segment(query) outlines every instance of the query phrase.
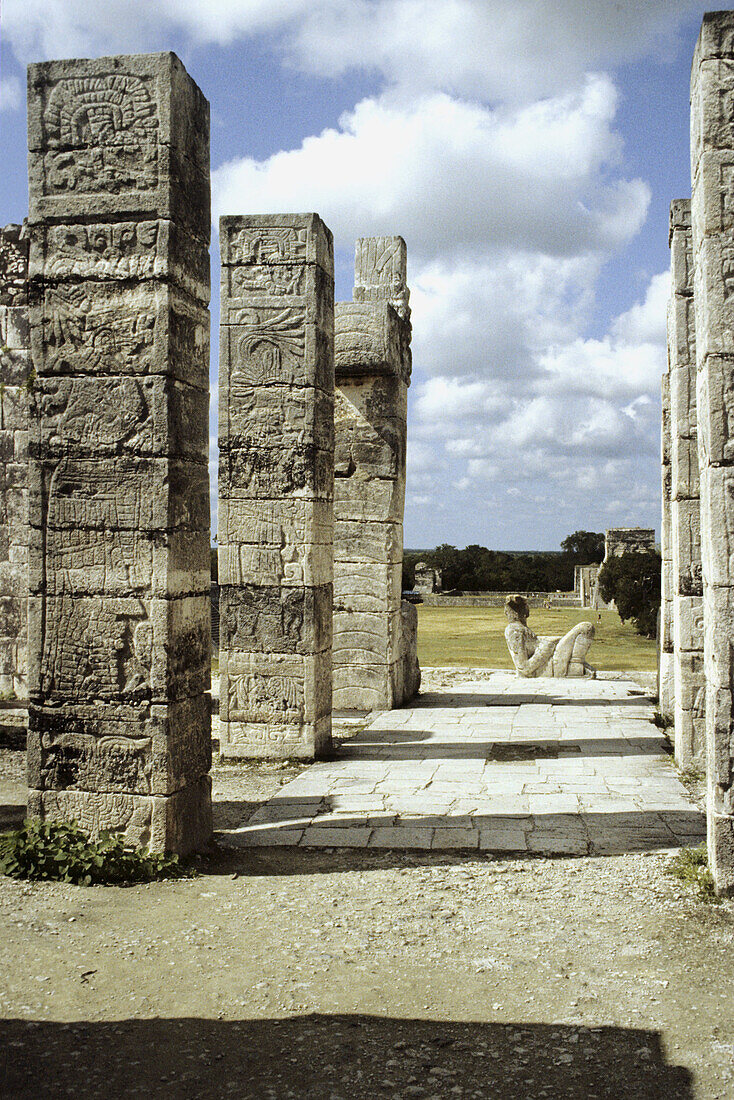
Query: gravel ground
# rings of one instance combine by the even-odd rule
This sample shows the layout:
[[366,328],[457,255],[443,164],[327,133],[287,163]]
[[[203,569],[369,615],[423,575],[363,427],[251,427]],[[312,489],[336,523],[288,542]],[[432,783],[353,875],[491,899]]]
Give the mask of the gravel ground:
[[[734,1097],[734,906],[712,906],[668,873],[669,853],[607,857],[501,859],[455,854],[276,849],[214,853],[191,879],[127,888],[86,888],[0,880],[0,1096],[24,1098],[70,1096],[239,1097],[356,1100],[375,1098],[646,1098],[720,1098]],[[300,770],[297,766],[257,765],[214,768],[218,820],[245,816]],[[22,753],[0,752],[0,788],[7,799],[22,788]]]

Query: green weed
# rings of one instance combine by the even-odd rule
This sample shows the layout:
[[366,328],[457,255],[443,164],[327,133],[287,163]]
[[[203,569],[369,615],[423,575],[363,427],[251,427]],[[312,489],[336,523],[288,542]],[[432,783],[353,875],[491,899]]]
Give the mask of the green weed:
[[177,856],[157,854],[126,846],[121,836],[104,831],[94,840],[74,822],[64,823],[45,822],[36,818],[28,818],[20,829],[0,835],[0,873],[19,879],[59,881],[80,885],[125,884],[183,877],[189,873],[181,867]]
[[685,884],[694,887],[702,900],[711,904],[720,904],[721,900],[716,893],[714,880],[708,866],[708,860],[706,844],[691,848],[684,848],[672,858],[666,868],[667,872],[677,878]]

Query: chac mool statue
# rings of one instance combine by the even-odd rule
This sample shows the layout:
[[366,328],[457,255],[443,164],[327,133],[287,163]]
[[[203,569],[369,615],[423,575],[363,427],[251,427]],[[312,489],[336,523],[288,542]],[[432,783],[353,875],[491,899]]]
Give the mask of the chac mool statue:
[[538,636],[526,625],[530,609],[527,601],[522,595],[511,595],[505,599],[505,612],[508,622],[505,633],[508,648],[518,675],[522,677],[595,677],[595,670],[584,660],[594,637],[594,625],[589,622],[580,622],[564,636]]

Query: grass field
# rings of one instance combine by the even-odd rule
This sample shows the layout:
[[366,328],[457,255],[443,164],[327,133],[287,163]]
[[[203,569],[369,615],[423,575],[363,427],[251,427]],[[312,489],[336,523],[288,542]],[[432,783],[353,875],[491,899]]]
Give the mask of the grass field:
[[[420,664],[424,667],[438,666],[512,668],[504,636],[506,622],[503,607],[429,607],[418,604],[418,649]],[[595,622],[596,636],[587,658],[594,668],[613,671],[636,670],[655,671],[657,658],[655,641],[637,635],[631,623],[622,624],[617,613],[610,611],[595,612],[588,609],[550,610],[532,609],[528,625],[539,635],[562,635],[577,623],[585,620]]]

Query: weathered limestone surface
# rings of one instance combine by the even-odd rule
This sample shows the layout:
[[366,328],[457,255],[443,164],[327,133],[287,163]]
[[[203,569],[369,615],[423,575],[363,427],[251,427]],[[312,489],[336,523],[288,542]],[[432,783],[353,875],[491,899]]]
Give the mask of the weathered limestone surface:
[[673,605],[673,550],[671,500],[671,425],[670,402],[670,377],[668,372],[662,375],[661,398],[662,413],[661,426],[661,470],[662,478],[661,491],[662,507],[661,530],[661,585],[659,676],[659,700],[661,713],[672,719],[674,707]]
[[356,247],[354,302],[337,304],[335,347],[336,396],[335,401],[334,680],[334,708],[341,710],[391,709],[412,696],[419,685],[416,644],[417,616],[401,607],[407,416],[407,393],[411,372],[411,336],[406,245],[400,236],[358,239]]
[[704,643],[708,793],[708,837],[710,865],[719,891],[734,892],[734,724],[732,718],[732,696],[734,692],[734,560],[731,535],[734,528],[734,433],[732,429],[732,376],[734,372],[734,286],[732,282],[732,233],[734,229],[734,128],[731,105],[734,94],[734,11],[706,13],[694,55],[691,79],[692,224],[697,380],[698,444],[700,471],[701,550],[703,573]]
[[9,225],[0,229],[0,479],[0,692],[24,699],[27,695],[27,579],[28,543],[27,516],[28,390],[33,381],[29,342],[27,282],[28,276],[28,242],[26,230],[18,225]]
[[206,100],[173,53],[31,64],[28,74],[30,227],[30,331],[35,377],[29,400],[29,812],[45,818],[73,818],[93,830],[121,829],[130,841],[160,850],[191,851],[211,839],[211,796],[208,418],[209,108]]
[[670,235],[672,289],[668,318],[668,346],[671,437],[670,444],[670,526],[672,569],[675,755],[679,766],[705,768],[705,685],[703,651],[703,615],[700,522],[700,504],[696,396],[696,364],[690,200],[676,200],[670,206]]
[[334,366],[333,243],[331,233],[316,214],[226,217],[219,220],[222,265],[219,426],[220,750],[225,757],[312,758],[326,755],[331,745],[331,664],[333,592]]

